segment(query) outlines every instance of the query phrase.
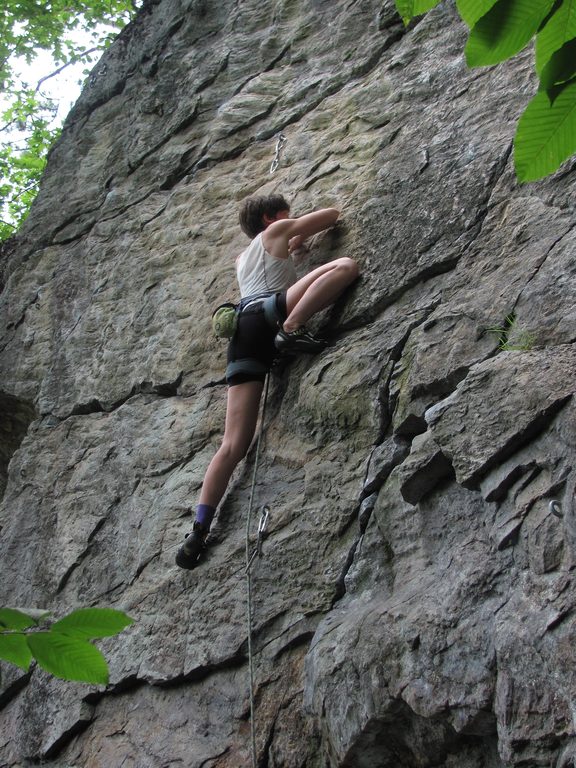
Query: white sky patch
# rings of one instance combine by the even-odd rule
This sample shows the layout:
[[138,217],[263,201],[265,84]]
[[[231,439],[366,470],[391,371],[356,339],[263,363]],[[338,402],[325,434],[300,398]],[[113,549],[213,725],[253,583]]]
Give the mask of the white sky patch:
[[[86,68],[86,63],[76,63],[67,67],[61,72],[42,83],[39,88],[39,94],[43,97],[55,102],[58,108],[54,121],[54,125],[62,123],[80,94],[82,86],[83,72]],[[35,89],[41,79],[55,71],[59,68],[47,51],[40,51],[34,62],[28,66],[25,62],[21,62],[19,67],[15,67],[15,72],[22,82]]]
[[[51,128],[61,125],[80,94],[86,74],[86,70],[91,70],[103,52],[99,51],[91,55],[91,61],[84,59],[74,64],[70,64],[53,76],[41,83],[38,91],[39,95],[52,101],[57,109]],[[34,89],[43,78],[61,69],[62,65],[55,62],[49,51],[39,49],[33,62],[28,65],[24,59],[11,60],[15,76],[24,84]],[[93,47],[93,36],[77,30],[71,38],[76,43],[88,49]],[[7,105],[6,101],[0,98],[0,110],[6,109]],[[102,27],[100,31],[103,32],[108,28]],[[7,140],[4,135],[1,140]]]
[[[65,66],[60,62],[56,62],[49,51],[36,48],[36,56],[29,64],[24,57],[11,57],[9,62],[13,84],[13,93],[0,91],[0,147],[7,152],[8,161],[1,164],[0,182],[3,192],[0,198],[0,223],[4,229],[17,227],[23,208],[20,201],[26,206],[26,195],[34,192],[36,181],[31,182],[32,176],[18,175],[19,167],[30,168],[33,174],[35,148],[28,156],[29,142],[32,136],[32,117],[49,120],[47,127],[51,132],[61,127],[80,94],[89,73],[103,54],[105,37],[114,37],[121,32],[119,28],[111,25],[101,24],[92,29],[77,29],[67,33],[65,40],[73,44],[75,54],[81,58],[76,63]],[[14,94],[23,90],[33,90],[43,107],[19,122],[9,111],[16,103]],[[23,166],[18,165],[19,158],[23,158]]]

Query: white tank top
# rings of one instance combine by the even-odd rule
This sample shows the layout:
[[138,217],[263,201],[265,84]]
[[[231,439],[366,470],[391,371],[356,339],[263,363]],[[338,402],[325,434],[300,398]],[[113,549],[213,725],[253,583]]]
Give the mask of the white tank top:
[[264,293],[284,291],[297,281],[297,274],[291,258],[283,259],[274,257],[267,252],[262,242],[262,233],[260,233],[251,242],[247,249],[243,251],[236,261],[236,269],[241,298]]

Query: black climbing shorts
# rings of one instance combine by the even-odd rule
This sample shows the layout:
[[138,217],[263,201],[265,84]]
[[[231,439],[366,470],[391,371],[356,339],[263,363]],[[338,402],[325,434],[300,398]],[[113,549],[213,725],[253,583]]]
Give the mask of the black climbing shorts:
[[226,379],[228,385],[232,386],[250,381],[264,381],[278,353],[274,344],[274,338],[287,316],[286,291],[262,297],[247,297],[241,301],[242,308],[238,317],[237,329],[228,347]]

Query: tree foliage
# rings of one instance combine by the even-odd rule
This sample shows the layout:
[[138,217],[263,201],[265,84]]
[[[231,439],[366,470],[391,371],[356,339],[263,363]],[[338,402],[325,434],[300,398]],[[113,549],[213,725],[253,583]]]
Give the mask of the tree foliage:
[[[564,161],[576,153],[576,0],[457,0],[458,13],[470,29],[465,49],[466,60],[470,67],[495,65],[513,56],[535,39],[535,66],[539,81],[539,88],[519,120],[514,141],[514,158],[517,177],[521,182],[534,181],[556,171]],[[405,23],[415,16],[423,14],[437,5],[441,0],[396,0],[396,6]]]
[[122,612],[113,609],[83,608],[76,610],[55,623],[48,629],[43,629],[38,625],[48,614],[42,611],[26,612],[10,608],[0,608],[0,659],[12,663],[26,672],[35,658],[39,666],[55,676],[68,680],[97,684],[107,684],[109,675],[107,663],[100,650],[89,642],[93,639],[112,636],[120,632],[132,623],[132,619]]
[[[71,65],[80,62],[91,65],[136,11],[132,0],[3,0],[0,10],[0,94],[4,106],[0,110],[0,239],[7,238],[24,219],[35,196],[49,149],[59,134],[61,121],[54,122],[58,106],[57,102],[43,95],[42,89],[46,81]],[[55,69],[34,83],[24,82],[16,75],[19,62],[33,63],[41,50],[51,53]]]

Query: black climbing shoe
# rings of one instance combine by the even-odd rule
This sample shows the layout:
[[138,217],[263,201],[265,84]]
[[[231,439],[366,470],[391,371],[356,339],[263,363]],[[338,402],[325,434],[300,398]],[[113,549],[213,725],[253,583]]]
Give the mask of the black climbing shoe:
[[294,331],[288,332],[281,330],[275,337],[275,347],[284,354],[297,353],[302,353],[313,354],[322,351],[327,345],[326,341],[314,337],[304,326]]
[[175,561],[178,566],[185,569],[193,569],[200,563],[203,554],[206,548],[206,540],[209,530],[196,520],[193,525],[193,529],[177,552]]

